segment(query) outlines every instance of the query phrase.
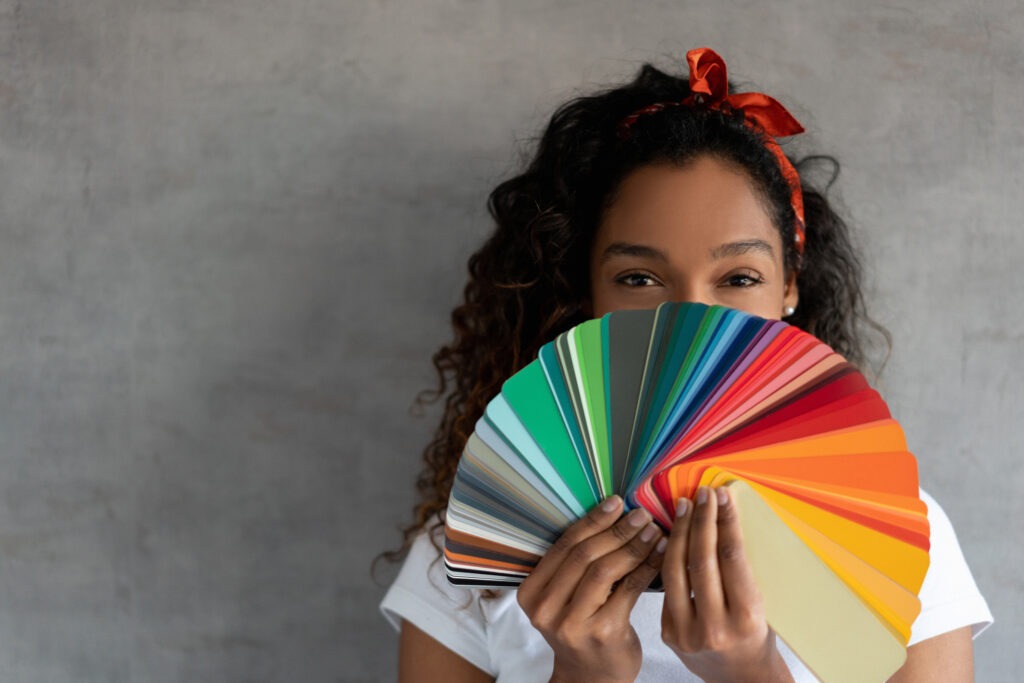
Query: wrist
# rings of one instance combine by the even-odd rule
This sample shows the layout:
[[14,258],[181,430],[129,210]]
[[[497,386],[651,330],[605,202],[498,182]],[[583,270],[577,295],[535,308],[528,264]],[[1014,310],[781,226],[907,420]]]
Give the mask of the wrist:
[[731,671],[724,679],[714,676],[703,678],[706,683],[794,683],[794,679],[789,669],[777,648],[772,647],[773,652],[769,656],[768,660],[757,666],[747,669]]
[[604,677],[599,675],[595,675],[594,672],[582,672],[570,667],[560,666],[556,660],[551,676],[548,683],[634,683],[636,677],[630,678]]
[[634,683],[634,679],[615,679],[595,678],[591,676],[578,676],[562,675],[553,673],[549,679],[549,683]]
[[756,654],[749,653],[742,655],[735,653],[725,656],[721,653],[708,657],[708,653],[693,655],[678,653],[684,665],[706,683],[794,683],[794,679],[784,659],[776,646],[775,633],[769,630],[767,637],[759,647]]

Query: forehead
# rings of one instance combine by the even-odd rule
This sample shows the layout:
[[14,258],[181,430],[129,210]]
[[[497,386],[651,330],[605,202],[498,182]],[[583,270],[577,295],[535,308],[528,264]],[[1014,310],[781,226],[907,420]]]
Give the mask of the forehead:
[[661,164],[642,167],[625,178],[603,216],[594,247],[617,242],[644,244],[671,253],[677,251],[708,251],[724,243],[754,239],[768,241],[781,261],[781,241],[762,198],[745,172],[736,166],[711,157],[701,157],[684,166]]

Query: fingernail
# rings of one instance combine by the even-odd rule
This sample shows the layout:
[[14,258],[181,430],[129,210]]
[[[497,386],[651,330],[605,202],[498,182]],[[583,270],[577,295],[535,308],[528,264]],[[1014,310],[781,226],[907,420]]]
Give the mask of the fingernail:
[[600,505],[600,509],[605,512],[611,512],[617,508],[620,500],[619,496],[615,495],[611,495],[604,500]]
[[640,534],[640,540],[645,543],[646,543],[653,539],[658,531],[658,527],[653,524],[649,524]]
[[646,511],[642,508],[636,508],[627,515],[627,522],[630,527],[639,527],[649,522]]
[[663,537],[658,542],[655,547],[655,552],[659,553],[664,553],[668,540],[667,538]]
[[685,516],[689,508],[690,502],[688,498],[683,497],[679,499],[676,509],[676,517],[680,518]]
[[727,506],[730,500],[728,492],[724,487],[720,487],[716,489],[717,495],[717,499],[719,506]]
[[706,503],[708,499],[708,491],[706,487],[700,487],[697,492],[696,501],[698,505],[702,505]]

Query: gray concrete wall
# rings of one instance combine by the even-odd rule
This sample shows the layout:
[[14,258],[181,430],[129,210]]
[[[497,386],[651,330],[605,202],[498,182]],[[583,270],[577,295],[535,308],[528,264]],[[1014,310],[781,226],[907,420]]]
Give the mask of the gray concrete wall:
[[1013,680],[1024,611],[1022,528],[1024,361],[1023,271],[1024,11],[1016,0],[903,2],[649,2],[222,0],[0,0],[0,681],[375,681],[393,677],[396,639],[375,611],[383,590],[368,576],[371,557],[398,542],[394,527],[408,518],[419,453],[437,414],[416,420],[407,411],[415,392],[431,383],[428,354],[447,338],[446,317],[462,285],[465,258],[489,230],[482,204],[489,189],[515,167],[517,142],[533,135],[555,105],[575,92],[630,76],[643,59],[670,66],[689,48],[708,43],[724,55],[734,73],[784,101],[810,129],[806,147],[834,153],[845,163],[840,190],[869,253],[873,309],[896,337],[884,389],[921,462],[924,483],[946,507],[998,623],[976,643],[978,680]]

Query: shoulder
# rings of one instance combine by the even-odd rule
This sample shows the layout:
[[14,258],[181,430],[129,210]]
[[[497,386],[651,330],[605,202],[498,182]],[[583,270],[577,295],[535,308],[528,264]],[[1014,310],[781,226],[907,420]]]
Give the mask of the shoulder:
[[488,651],[487,622],[481,602],[481,591],[450,585],[447,579],[439,548],[443,543],[443,534],[439,528],[431,532],[423,532],[414,541],[396,579],[390,587],[380,605],[381,612],[397,631],[406,620],[478,668],[488,672],[492,669]]
[[443,532],[439,527],[429,531],[423,531],[414,540],[396,578],[389,589],[381,605],[384,616],[397,628],[405,615],[398,609],[412,603],[426,607],[430,606],[446,610],[459,609],[469,612],[468,617],[483,616],[474,607],[478,602],[478,591],[452,585],[448,582],[440,550],[443,546]]
[[929,567],[920,591],[921,612],[912,627],[910,645],[965,626],[971,626],[973,635],[978,636],[992,621],[992,615],[984,598],[978,589],[961,549],[953,526],[945,512],[936,500],[922,489],[920,498],[927,504],[931,543]]

